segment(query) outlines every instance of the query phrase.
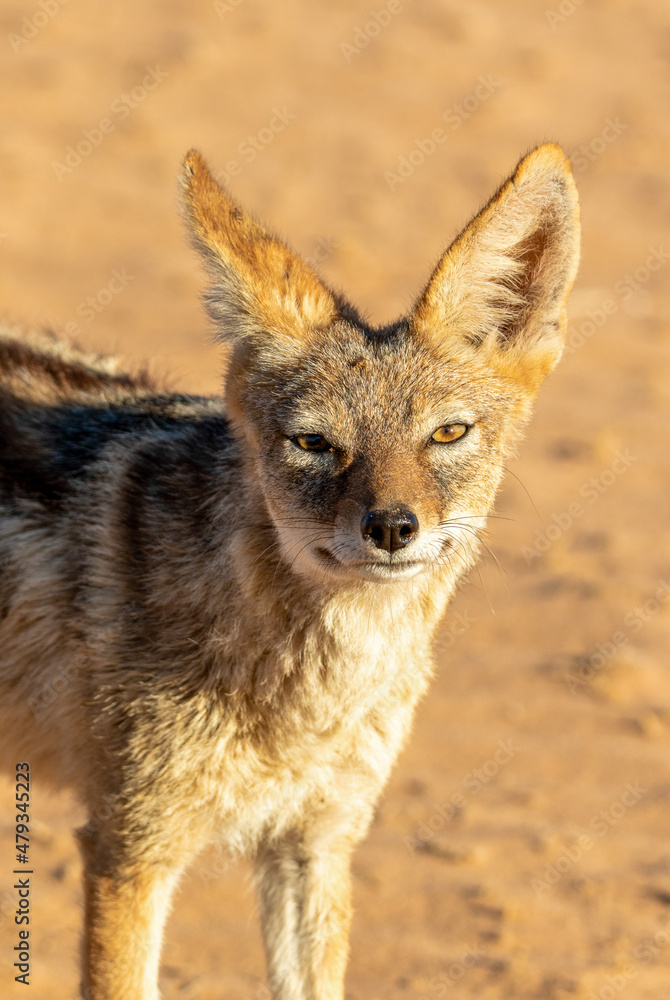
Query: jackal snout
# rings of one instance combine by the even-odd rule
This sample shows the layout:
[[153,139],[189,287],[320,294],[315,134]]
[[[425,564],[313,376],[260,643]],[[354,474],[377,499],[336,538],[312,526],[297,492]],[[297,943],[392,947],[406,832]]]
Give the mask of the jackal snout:
[[361,523],[361,531],[365,541],[390,554],[405,548],[413,541],[419,530],[419,520],[413,511],[399,507],[391,510],[372,510],[365,515]]

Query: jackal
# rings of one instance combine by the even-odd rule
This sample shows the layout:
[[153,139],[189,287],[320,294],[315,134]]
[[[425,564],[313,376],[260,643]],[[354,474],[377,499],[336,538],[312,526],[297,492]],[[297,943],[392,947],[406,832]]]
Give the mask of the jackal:
[[382,328],[371,326],[289,249],[236,206],[194,151],[185,160],[181,189],[188,226],[210,276],[206,307],[229,351],[222,399],[166,393],[147,376],[120,373],[109,359],[85,355],[59,341],[6,331],[0,338],[0,656],[2,757],[10,765],[28,761],[35,775],[71,785],[88,809],[89,821],[78,833],[86,872],[82,995],[93,1000],[155,1000],[161,938],[172,890],[190,859],[211,840],[253,860],[270,987],[275,1000],[342,1000],[350,913],[350,855],[363,835],[432,673],[430,643],[446,604],[478,553],[478,536],[537,390],[563,351],[566,301],[578,264],[578,204],[569,165],[558,145],[535,148],[442,256],[409,315]]

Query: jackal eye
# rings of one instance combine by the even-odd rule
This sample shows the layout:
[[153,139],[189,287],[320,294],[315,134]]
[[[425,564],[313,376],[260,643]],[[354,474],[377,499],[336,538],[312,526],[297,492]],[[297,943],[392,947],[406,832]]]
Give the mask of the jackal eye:
[[438,443],[450,443],[464,436],[469,429],[467,425],[458,423],[459,424],[447,424],[437,429],[432,436],[432,440]]
[[306,451],[317,452],[332,451],[333,447],[322,435],[316,434],[306,434],[297,436],[293,440],[299,447]]

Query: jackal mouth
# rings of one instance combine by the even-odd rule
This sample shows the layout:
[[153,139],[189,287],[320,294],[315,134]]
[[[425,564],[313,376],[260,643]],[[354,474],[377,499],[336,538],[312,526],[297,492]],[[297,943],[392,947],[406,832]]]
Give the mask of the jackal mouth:
[[419,560],[396,562],[375,562],[362,560],[344,563],[325,548],[316,548],[316,554],[328,568],[338,575],[356,576],[366,580],[382,582],[397,581],[415,576],[426,569],[426,562]]

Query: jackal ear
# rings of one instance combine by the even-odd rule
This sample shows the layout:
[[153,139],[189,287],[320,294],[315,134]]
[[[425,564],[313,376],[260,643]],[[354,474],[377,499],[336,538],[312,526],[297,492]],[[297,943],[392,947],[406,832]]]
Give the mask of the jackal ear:
[[535,386],[556,364],[562,353],[566,320],[565,305],[577,271],[579,256],[579,212],[577,195],[568,160],[557,144],[542,145],[522,159],[513,174],[441,257],[410,318],[419,333],[448,347],[456,340],[464,341]]
[[305,262],[241,210],[213,177],[200,153],[192,149],[185,158],[181,183],[184,208],[193,244],[202,257],[211,282],[204,296],[207,311],[216,324],[220,338],[235,342],[244,340],[265,344],[277,338],[280,342],[304,342],[312,328],[325,326],[337,318],[337,306],[334,297]]

